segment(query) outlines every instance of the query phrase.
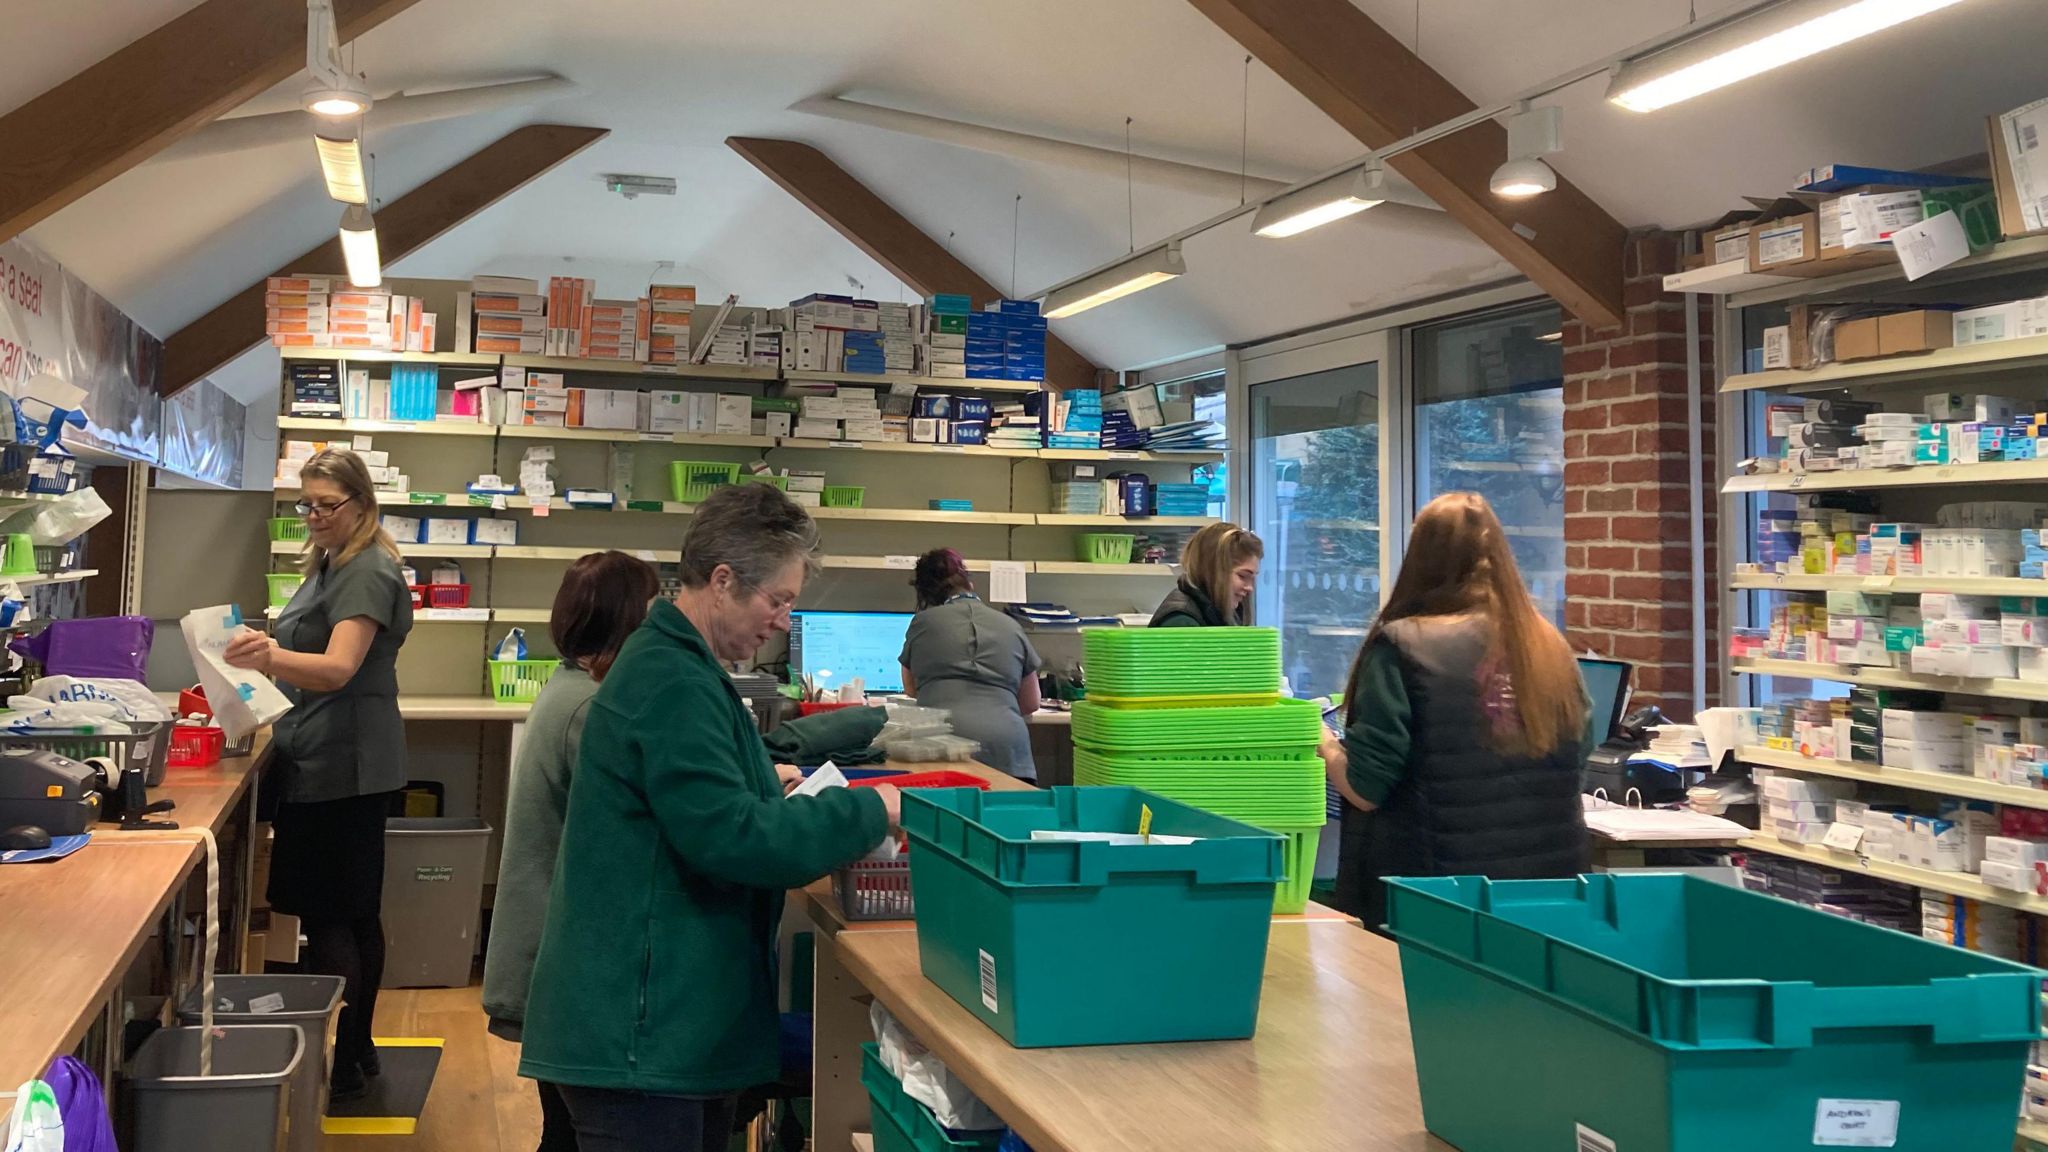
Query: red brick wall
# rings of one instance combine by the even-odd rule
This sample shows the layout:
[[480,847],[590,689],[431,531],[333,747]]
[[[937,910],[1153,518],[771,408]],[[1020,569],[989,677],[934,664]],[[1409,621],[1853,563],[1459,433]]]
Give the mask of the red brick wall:
[[[1680,266],[1678,236],[1648,231],[1631,236],[1626,251],[1626,326],[1597,330],[1572,320],[1564,325],[1566,624],[1572,647],[1632,662],[1638,703],[1659,703],[1674,719],[1692,714],[1693,644],[1685,320],[1681,298],[1661,292],[1661,277]],[[1701,329],[1704,507],[1710,704],[1719,687],[1718,598],[1715,594],[1714,383],[1710,308],[1701,308]]]

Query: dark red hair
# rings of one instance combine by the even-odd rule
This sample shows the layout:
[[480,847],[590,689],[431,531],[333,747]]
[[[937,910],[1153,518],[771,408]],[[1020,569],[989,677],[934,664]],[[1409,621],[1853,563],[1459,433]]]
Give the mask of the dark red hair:
[[942,548],[929,551],[918,558],[911,583],[916,591],[918,610],[922,610],[943,604],[957,594],[973,590],[972,580],[964,561],[956,551]]
[[595,679],[602,680],[627,637],[644,621],[651,602],[659,591],[659,577],[653,566],[623,552],[613,550],[583,555],[570,566],[555,597],[550,616],[550,634],[563,661],[586,670]]

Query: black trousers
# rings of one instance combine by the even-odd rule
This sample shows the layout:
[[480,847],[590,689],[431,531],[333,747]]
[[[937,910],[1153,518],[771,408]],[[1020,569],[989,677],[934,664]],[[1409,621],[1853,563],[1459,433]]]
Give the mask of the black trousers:
[[736,1095],[711,1098],[674,1096],[564,1085],[559,1088],[572,1114],[579,1152],[725,1152],[732,1131],[737,1103]]
[[372,1058],[372,1021],[385,961],[385,939],[380,919],[385,857],[384,822],[392,804],[390,792],[329,801],[279,804],[273,823],[274,845],[268,895],[273,910],[297,916],[308,944],[300,959],[301,972],[344,978],[344,1005],[337,1026],[334,1059],[340,1069]]
[[548,1081],[536,1081],[543,1119],[541,1139],[537,1152],[578,1152],[579,1145],[569,1108],[560,1088]]

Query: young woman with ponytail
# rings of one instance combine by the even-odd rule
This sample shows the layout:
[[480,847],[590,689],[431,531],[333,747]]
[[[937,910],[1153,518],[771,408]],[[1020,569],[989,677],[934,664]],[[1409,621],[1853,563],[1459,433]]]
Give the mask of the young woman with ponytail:
[[1589,703],[1569,646],[1529,598],[1501,524],[1483,496],[1455,491],[1432,500],[1416,517],[1400,574],[1354,665],[1345,695],[1347,726],[1342,739],[1326,739],[1322,752],[1332,783],[1346,796],[1336,903],[1375,929],[1385,920],[1384,877],[1472,874],[1511,879],[1574,876],[1589,867],[1589,845],[1579,797]]

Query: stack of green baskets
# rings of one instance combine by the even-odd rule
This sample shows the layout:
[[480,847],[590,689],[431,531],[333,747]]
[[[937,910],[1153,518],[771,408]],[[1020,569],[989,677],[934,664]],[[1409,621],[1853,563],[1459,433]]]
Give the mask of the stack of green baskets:
[[680,503],[698,503],[706,499],[716,487],[737,483],[741,467],[735,463],[678,460],[671,464],[671,482],[673,499]]
[[1326,807],[1325,774],[1315,750],[1322,734],[1320,709],[1312,702],[1283,699],[1279,693],[1279,636],[1274,628],[1097,629],[1083,632],[1089,695],[1072,709],[1076,784],[1135,787],[1285,836],[1287,875],[1276,894],[1276,912],[1300,912],[1306,903]]

